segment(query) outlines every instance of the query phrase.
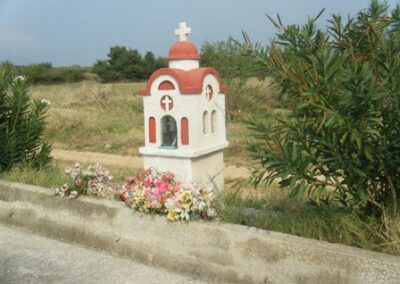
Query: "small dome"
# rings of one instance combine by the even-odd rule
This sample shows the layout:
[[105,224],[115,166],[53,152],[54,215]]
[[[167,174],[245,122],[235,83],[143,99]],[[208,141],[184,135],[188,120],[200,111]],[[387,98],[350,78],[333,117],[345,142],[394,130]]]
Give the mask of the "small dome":
[[169,60],[179,60],[186,59],[195,60],[199,60],[200,58],[198,51],[196,47],[192,42],[188,41],[178,41],[171,47],[169,52],[168,59]]

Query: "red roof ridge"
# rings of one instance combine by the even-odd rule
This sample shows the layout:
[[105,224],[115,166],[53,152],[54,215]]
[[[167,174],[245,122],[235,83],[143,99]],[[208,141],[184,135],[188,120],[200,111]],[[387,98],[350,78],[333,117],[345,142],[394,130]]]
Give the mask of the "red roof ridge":
[[173,77],[177,82],[179,87],[180,93],[185,94],[201,94],[203,90],[202,90],[204,78],[209,74],[215,76],[219,83],[220,93],[227,93],[227,87],[223,84],[220,76],[214,68],[210,67],[202,67],[186,71],[186,70],[171,68],[161,68],[155,71],[150,77],[145,88],[138,91],[139,95],[143,96],[150,95],[151,87],[153,83],[159,76],[164,75],[169,75]]

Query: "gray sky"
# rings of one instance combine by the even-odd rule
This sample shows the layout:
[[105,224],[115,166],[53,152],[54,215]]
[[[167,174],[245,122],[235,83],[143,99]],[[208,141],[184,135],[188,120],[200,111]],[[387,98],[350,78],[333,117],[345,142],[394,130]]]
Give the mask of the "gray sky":
[[[9,60],[16,64],[26,64],[40,62],[50,62],[57,66],[74,64],[91,65],[98,59],[105,59],[110,46],[121,45],[137,49],[143,54],[147,50],[153,51],[156,55],[166,56],[172,43],[176,41],[174,30],[180,21],[186,21],[193,31],[189,38],[200,48],[204,41],[212,42],[227,39],[229,35],[240,40],[242,29],[249,33],[251,40],[266,43],[273,35],[275,31],[273,25],[265,18],[265,13],[272,15],[280,14],[284,23],[303,23],[309,15],[315,15],[323,8],[327,8],[319,24],[325,24],[323,20],[333,13],[349,14],[353,15],[359,10],[368,6],[370,0],[200,0],[71,0],[0,0],[0,61]],[[388,1],[393,7],[399,0]]]

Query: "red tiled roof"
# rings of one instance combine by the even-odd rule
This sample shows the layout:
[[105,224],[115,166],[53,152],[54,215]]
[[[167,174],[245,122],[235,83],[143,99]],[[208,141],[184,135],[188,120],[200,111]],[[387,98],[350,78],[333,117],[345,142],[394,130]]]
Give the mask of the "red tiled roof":
[[155,71],[150,77],[148,81],[145,89],[139,90],[139,95],[143,96],[150,95],[151,87],[153,83],[159,76],[164,75],[169,75],[173,77],[177,82],[179,86],[180,93],[185,94],[201,94],[202,92],[203,82],[206,75],[211,74],[216,77],[219,83],[221,93],[227,93],[227,88],[224,84],[223,86],[220,76],[217,71],[213,68],[209,67],[205,67],[201,68],[198,68],[187,71],[179,69],[169,68],[162,68]]
[[172,45],[172,46],[169,51],[168,60],[180,60],[184,59],[199,60],[200,58],[198,51],[196,47],[192,42],[188,41],[179,41]]

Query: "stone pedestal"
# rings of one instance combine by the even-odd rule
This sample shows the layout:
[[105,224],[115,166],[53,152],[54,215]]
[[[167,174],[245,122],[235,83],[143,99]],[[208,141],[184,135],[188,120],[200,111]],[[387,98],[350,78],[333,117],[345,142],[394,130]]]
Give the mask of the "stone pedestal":
[[228,143],[209,149],[204,149],[196,151],[167,149],[147,147],[142,147],[138,150],[144,157],[144,167],[148,169],[152,167],[161,172],[169,171],[175,174],[177,180],[184,181],[192,181],[202,183],[206,185],[210,185],[218,191],[223,191],[224,185],[224,176],[223,172],[224,168],[223,153],[223,149],[226,148]]

